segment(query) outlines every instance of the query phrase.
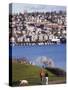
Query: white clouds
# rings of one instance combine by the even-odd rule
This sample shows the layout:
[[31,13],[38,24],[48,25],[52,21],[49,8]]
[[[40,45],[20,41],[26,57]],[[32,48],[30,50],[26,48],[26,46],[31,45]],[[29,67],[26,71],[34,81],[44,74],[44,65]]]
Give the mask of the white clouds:
[[42,66],[43,65],[49,67],[54,67],[55,66],[54,62],[51,58],[44,56],[40,56],[38,57],[37,57],[35,61],[36,63],[37,64]]

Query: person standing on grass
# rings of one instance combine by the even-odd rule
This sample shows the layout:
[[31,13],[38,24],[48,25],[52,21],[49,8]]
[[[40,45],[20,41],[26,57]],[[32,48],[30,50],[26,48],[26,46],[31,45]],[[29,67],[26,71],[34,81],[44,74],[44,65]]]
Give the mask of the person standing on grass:
[[40,70],[40,75],[42,85],[43,84],[45,77],[45,72],[43,68]]
[[45,84],[48,85],[48,73],[46,71],[45,76]]

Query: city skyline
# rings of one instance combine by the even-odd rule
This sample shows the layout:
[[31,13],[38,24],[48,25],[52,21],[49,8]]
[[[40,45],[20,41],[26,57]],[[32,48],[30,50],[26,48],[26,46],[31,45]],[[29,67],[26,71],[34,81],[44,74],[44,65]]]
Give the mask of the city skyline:
[[36,4],[32,4],[18,3],[12,3],[12,13],[23,13],[24,11],[31,12],[38,12],[36,11],[41,12],[46,12],[50,11],[48,12],[54,11],[58,11],[63,10],[61,11],[66,11],[66,7],[65,6],[61,6],[49,5]]

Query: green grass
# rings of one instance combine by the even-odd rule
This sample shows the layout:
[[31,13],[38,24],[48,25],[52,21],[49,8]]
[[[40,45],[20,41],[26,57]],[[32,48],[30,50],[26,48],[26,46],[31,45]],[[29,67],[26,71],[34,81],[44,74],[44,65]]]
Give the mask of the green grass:
[[[40,67],[29,65],[17,63],[13,63],[12,66],[12,78],[13,86],[15,86],[15,83],[13,83],[19,80],[24,80],[22,79],[28,80],[30,86],[31,85],[40,85],[41,83],[40,76],[39,75]],[[53,79],[57,80],[58,78],[57,76],[56,78],[56,75],[49,71],[50,70],[45,69],[48,73],[49,77],[49,80],[55,80]],[[61,78],[59,78],[59,79],[63,79]],[[16,85],[17,85],[17,84],[16,83]]]

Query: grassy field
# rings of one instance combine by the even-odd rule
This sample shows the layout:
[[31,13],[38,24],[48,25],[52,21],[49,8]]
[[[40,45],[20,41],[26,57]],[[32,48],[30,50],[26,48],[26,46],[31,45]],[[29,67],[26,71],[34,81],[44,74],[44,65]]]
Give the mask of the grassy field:
[[[39,74],[40,70],[40,67],[29,65],[17,63],[13,63],[12,66],[12,82],[13,86],[17,86],[19,83],[16,82],[20,80],[25,80],[23,79],[28,80],[30,86],[31,85],[41,85],[41,82]],[[49,78],[50,83],[51,81],[55,81],[59,80],[65,81],[65,77],[58,77],[53,73],[50,71],[46,69],[44,69],[48,72]],[[57,82],[55,82],[55,83],[56,83]]]

